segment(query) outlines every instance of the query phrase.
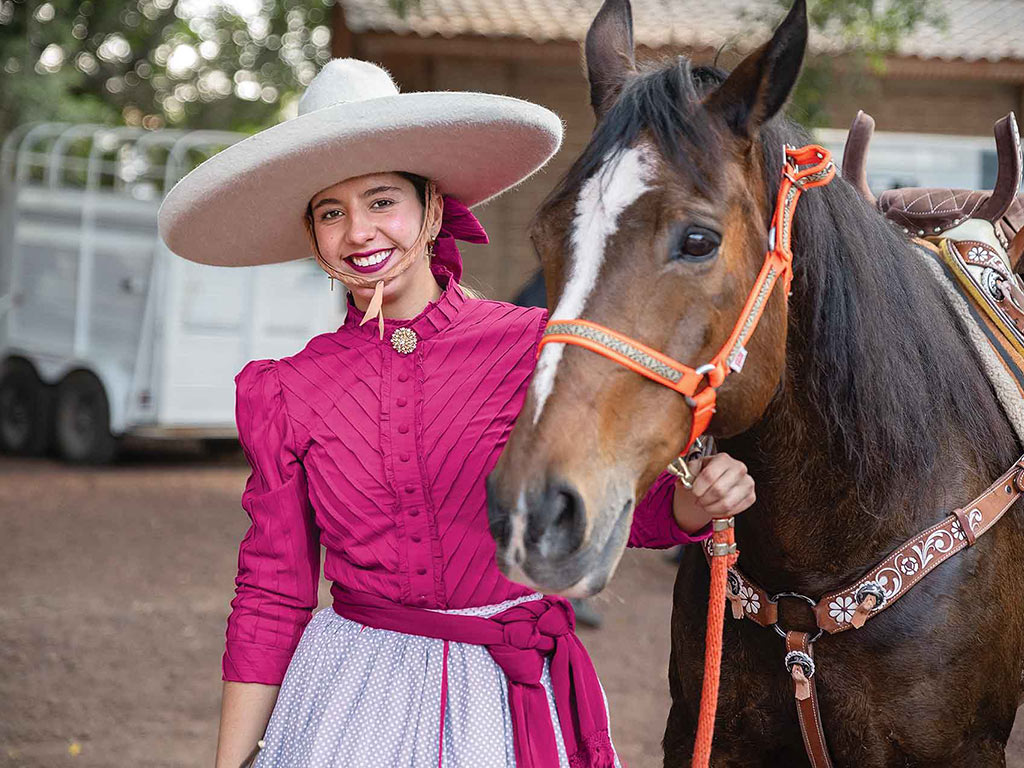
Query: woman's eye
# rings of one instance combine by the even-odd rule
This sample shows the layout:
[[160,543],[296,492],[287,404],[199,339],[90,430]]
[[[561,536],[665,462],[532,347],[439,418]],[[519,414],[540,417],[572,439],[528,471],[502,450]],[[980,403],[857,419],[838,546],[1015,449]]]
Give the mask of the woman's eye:
[[380,199],[373,202],[370,207],[373,209],[380,209],[388,207],[393,204],[393,200],[384,199]]
[[332,209],[323,213],[321,220],[328,220],[336,218],[341,215],[341,211],[336,209]]
[[689,226],[681,232],[676,241],[671,255],[672,259],[680,259],[690,261],[702,261],[710,259],[716,254],[721,242],[720,236],[712,230],[696,226]]

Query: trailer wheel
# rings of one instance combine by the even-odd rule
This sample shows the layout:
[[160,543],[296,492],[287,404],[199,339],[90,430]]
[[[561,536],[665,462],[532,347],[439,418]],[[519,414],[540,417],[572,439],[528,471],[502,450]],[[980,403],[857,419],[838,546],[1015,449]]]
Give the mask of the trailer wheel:
[[102,383],[89,371],[74,371],[64,378],[57,387],[55,426],[57,448],[61,456],[68,462],[82,464],[104,464],[110,462],[116,454],[118,443],[110,430],[109,405]]
[[51,407],[52,397],[51,388],[41,380],[30,363],[21,359],[10,359],[5,362],[0,370],[0,450],[20,456],[40,456],[46,454],[51,444]]

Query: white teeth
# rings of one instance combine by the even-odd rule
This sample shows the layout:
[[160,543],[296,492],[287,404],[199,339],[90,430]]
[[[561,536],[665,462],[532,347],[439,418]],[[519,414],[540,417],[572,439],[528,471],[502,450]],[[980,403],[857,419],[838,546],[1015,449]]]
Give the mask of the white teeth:
[[363,267],[373,266],[382,262],[389,258],[393,250],[392,248],[387,250],[381,251],[366,257],[353,257],[351,260],[356,266]]

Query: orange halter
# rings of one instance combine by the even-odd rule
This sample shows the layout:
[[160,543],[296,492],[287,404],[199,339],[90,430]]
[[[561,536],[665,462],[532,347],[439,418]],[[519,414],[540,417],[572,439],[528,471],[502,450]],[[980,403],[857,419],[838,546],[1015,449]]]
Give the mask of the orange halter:
[[716,392],[730,372],[740,372],[747,354],[745,346],[755,329],[776,283],[782,280],[788,296],[792,276],[791,232],[796,205],[803,190],[829,183],[835,175],[835,167],[827,150],[815,144],[797,149],[786,145],[781,183],[768,240],[769,247],[762,267],[730,336],[709,363],[694,369],[607,327],[582,319],[550,320],[537,350],[549,343],[565,343],[583,347],[602,355],[652,380],[684,395],[693,412],[692,425],[688,441],[681,455],[685,456],[696,441],[706,430],[715,410]]
[[[745,346],[755,329],[775,285],[781,280],[788,296],[793,273],[791,244],[792,224],[797,202],[804,189],[828,184],[835,175],[835,167],[828,151],[815,144],[797,149],[786,145],[782,178],[768,239],[768,248],[763,265],[730,336],[709,363],[694,369],[606,327],[583,319],[549,321],[538,350],[546,343],[561,342],[589,349],[684,395],[693,415],[690,435],[684,450],[668,469],[691,488],[694,477],[687,468],[685,456],[706,430],[715,411],[716,391],[730,373],[741,371],[747,354]],[[712,552],[704,670],[700,707],[692,763],[692,768],[708,768],[710,761],[721,669],[727,574],[738,558],[734,534],[734,519],[713,519]]]

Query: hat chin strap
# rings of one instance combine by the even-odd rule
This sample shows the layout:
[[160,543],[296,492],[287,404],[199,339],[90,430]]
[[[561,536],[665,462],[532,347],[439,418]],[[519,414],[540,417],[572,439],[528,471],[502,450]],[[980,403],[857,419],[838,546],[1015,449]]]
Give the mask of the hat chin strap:
[[384,339],[383,293],[386,284],[405,272],[426,249],[432,239],[431,234],[440,222],[442,209],[441,198],[434,182],[428,180],[425,190],[424,215],[420,230],[414,242],[403,254],[400,260],[394,264],[384,275],[366,279],[353,274],[340,272],[327,262],[321,255],[310,214],[307,211],[304,221],[311,248],[321,268],[330,276],[338,280],[350,289],[374,287],[374,294],[359,326],[377,318],[380,338]]

